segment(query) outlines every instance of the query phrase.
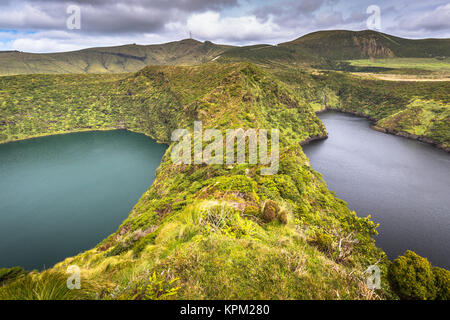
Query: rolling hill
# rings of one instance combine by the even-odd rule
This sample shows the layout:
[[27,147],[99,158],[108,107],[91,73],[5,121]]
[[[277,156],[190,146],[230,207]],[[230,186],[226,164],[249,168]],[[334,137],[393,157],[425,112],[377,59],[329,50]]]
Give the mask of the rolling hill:
[[293,51],[322,57],[337,60],[373,58],[391,58],[395,57],[412,58],[423,58],[444,57],[450,55],[450,39],[422,39],[418,40],[406,39],[389,35],[384,33],[369,30],[359,31],[334,30],[332,31],[322,31],[311,33],[290,42],[280,44],[279,47],[289,49]]
[[203,43],[192,39],[186,39],[180,41],[157,45],[139,45],[133,44],[113,47],[91,48],[78,51],[60,53],[38,54],[15,51],[0,52],[0,74],[5,75],[46,73],[44,74],[67,73],[113,73],[134,72],[148,65],[189,65],[200,64],[212,60],[231,46],[217,45],[207,41]]
[[197,65],[213,60],[220,62],[237,62],[246,61],[262,64],[318,64],[328,61],[376,58],[440,58],[450,56],[450,39],[432,39],[414,40],[401,38],[370,30],[358,31],[332,30],[334,31],[320,31],[308,34],[290,42],[282,43],[276,46],[265,44],[239,47],[215,44],[208,41],[202,42],[191,39],[157,45],[140,45],[132,44],[122,46],[86,49],[78,51],[61,53],[37,54],[14,51],[0,51],[0,75],[28,74],[39,73],[111,73],[134,72],[148,65]]

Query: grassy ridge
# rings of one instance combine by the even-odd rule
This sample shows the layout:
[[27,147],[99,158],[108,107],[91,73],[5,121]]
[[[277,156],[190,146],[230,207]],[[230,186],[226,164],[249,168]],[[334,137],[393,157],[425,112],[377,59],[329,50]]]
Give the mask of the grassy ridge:
[[[298,143],[309,138],[326,135],[325,129],[303,96],[270,74],[250,64],[243,63],[224,65],[213,63],[195,67],[148,67],[137,73],[119,76],[77,76],[80,87],[72,88],[73,76],[31,76],[9,77],[1,79],[11,91],[0,96],[0,104],[7,101],[3,108],[9,109],[4,141],[24,138],[27,132],[35,134],[119,126],[142,132],[160,141],[169,143],[171,129],[180,127],[192,130],[193,119],[202,119],[205,128],[280,128],[280,147],[279,174],[262,177],[259,165],[174,165],[169,157],[173,144],[169,147],[152,186],[142,197],[117,231],[93,249],[64,261],[49,271],[56,279],[71,264],[80,266],[84,283],[89,284],[86,294],[102,299],[180,298],[223,299],[372,299],[391,296],[387,281],[383,281],[383,288],[375,293],[367,289],[364,272],[368,266],[377,263],[385,276],[388,261],[384,252],[374,245],[375,224],[367,218],[360,218],[332,193],[327,188],[319,173],[312,170]],[[60,114],[56,123],[46,128],[42,118]],[[14,298],[15,287],[8,286],[1,294]],[[8,126],[29,125],[18,133]],[[154,283],[163,284],[155,290]],[[35,286],[34,282],[26,282],[28,286]],[[72,100],[66,100],[72,91]],[[35,91],[46,93],[38,96]]]
[[416,40],[406,39],[370,30],[359,31],[333,30],[328,31],[319,31],[308,34],[293,41],[278,45],[296,51],[305,51],[319,56],[325,58],[335,60],[342,60],[372,58],[390,58],[394,57],[413,58],[422,58],[447,57],[450,51],[450,39],[424,39]]
[[159,45],[138,45],[134,44],[114,47],[91,48],[72,52],[37,54],[14,51],[0,52],[0,75],[30,74],[43,73],[51,74],[68,73],[113,73],[134,72],[148,65],[190,65],[199,64],[210,61],[232,46],[217,45],[207,41],[203,43],[192,39],[183,40]]

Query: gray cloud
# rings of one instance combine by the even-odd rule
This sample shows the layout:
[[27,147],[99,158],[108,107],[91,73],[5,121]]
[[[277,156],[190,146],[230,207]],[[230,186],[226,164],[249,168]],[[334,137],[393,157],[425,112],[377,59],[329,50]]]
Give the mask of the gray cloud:
[[275,5],[269,5],[258,8],[252,12],[260,19],[266,20],[271,16],[275,18],[276,21],[281,22],[287,22],[297,18],[301,16],[309,15],[319,9],[323,4],[327,2],[326,0],[305,0],[293,1],[290,0],[286,1],[282,1]]
[[[221,0],[217,1],[205,0],[126,0],[120,0],[116,1],[104,0],[91,1],[87,0],[73,0],[65,2],[56,0],[24,0],[15,2],[11,9],[0,12],[0,28],[21,30],[38,29],[51,30],[66,29],[66,20],[68,16],[66,12],[67,7],[71,4],[79,5],[81,9],[82,33],[127,33],[158,32],[162,30],[167,23],[185,21],[190,14],[210,10],[219,10],[237,5],[237,0]],[[14,2],[9,2],[2,5],[10,5]]]
[[415,29],[419,29],[431,31],[441,31],[445,30],[449,32],[450,30],[450,3],[446,5],[440,6],[431,12],[426,14],[420,18],[416,21],[412,20],[407,20],[403,22],[406,27],[411,27]]
[[[178,40],[187,36],[190,30],[198,40],[210,40],[214,42],[241,45],[257,43],[269,43],[274,44],[294,39],[309,32],[325,29],[343,29],[358,30],[365,29],[368,15],[365,8],[375,3],[381,7],[381,31],[399,36],[417,38],[450,36],[450,4],[444,0],[430,0],[426,2],[412,2],[408,0],[353,0],[349,1],[331,0],[272,0],[263,2],[259,0],[67,0],[0,0],[0,32],[0,45],[3,50],[13,49],[36,52],[47,52],[79,49],[84,47],[125,44],[134,42],[143,44],[156,43]],[[81,30],[67,30],[66,25],[67,15],[66,10],[69,4],[79,5],[81,9]]]

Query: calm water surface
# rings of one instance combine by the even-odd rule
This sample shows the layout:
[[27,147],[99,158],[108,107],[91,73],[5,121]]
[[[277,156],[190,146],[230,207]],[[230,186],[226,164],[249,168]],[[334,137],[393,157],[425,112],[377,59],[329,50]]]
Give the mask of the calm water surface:
[[79,133],[39,138],[0,145],[0,268],[19,265],[27,269],[42,269],[73,255],[93,247],[116,230],[142,195],[153,182],[156,170],[167,147],[158,144],[146,136],[125,131]]
[[312,143],[304,147],[304,151],[310,159],[312,167],[322,174],[330,189],[336,192],[339,197],[347,202],[350,208],[362,216],[372,215],[374,221],[381,224],[378,230],[380,234],[376,237],[377,245],[384,249],[390,258],[395,258],[410,249],[427,258],[435,265],[450,269],[450,155],[434,147],[415,141],[378,132],[370,128],[370,122],[364,119],[340,113],[329,112],[319,115],[325,125],[329,134],[329,139]]

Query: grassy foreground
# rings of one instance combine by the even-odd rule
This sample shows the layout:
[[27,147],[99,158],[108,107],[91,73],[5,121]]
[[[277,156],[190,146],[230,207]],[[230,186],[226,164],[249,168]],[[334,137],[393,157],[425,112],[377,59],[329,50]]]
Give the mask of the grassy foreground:
[[[376,226],[369,218],[360,218],[348,209],[347,204],[328,190],[320,174],[312,169],[299,144],[310,139],[327,136],[326,130],[313,111],[321,105],[352,101],[360,86],[352,85],[350,93],[340,91],[340,81],[351,81],[337,74],[316,75],[300,72],[295,74],[305,80],[300,85],[286,70],[273,74],[247,63],[225,64],[211,63],[193,67],[147,67],[134,74],[110,75],[36,75],[0,78],[1,140],[5,142],[36,136],[76,131],[121,128],[144,133],[156,140],[170,145],[157,172],[155,182],[142,197],[118,230],[93,249],[69,258],[43,273],[32,273],[0,288],[0,299],[43,299],[47,298],[94,299],[372,299],[395,298],[388,281],[388,260],[384,252],[375,246],[372,236],[376,234]],[[204,128],[280,128],[280,154],[278,175],[261,176],[261,165],[175,165],[170,158],[172,147],[170,136],[173,129],[180,128],[193,129],[193,120],[202,120]],[[80,291],[68,292],[61,283],[61,277],[72,264],[81,268],[82,283]],[[367,287],[365,269],[374,263],[380,267],[382,276],[381,289],[373,291]],[[445,97],[430,93],[433,101],[446,102]],[[45,290],[55,287],[56,296],[49,296]],[[384,88],[374,92],[375,96],[387,94]],[[350,104],[356,113],[361,103]],[[368,109],[388,116],[390,112]],[[394,106],[403,106],[404,99]]]

